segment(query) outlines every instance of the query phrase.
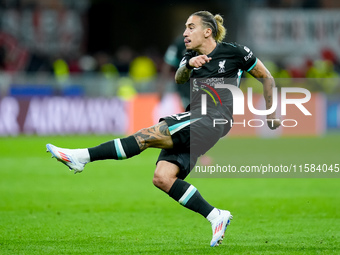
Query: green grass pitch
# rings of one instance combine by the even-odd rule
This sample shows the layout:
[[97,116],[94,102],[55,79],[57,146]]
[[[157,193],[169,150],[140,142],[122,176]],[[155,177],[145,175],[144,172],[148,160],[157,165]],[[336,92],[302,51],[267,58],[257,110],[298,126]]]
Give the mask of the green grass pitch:
[[[203,196],[214,206],[230,210],[234,216],[226,234],[226,238],[221,246],[212,248],[208,246],[212,235],[210,225],[203,217],[184,208],[153,186],[152,181],[155,161],[159,151],[155,149],[147,150],[137,157],[123,161],[101,161],[88,164],[83,173],[75,175],[45,152],[45,143],[52,143],[62,147],[91,147],[108,140],[113,137],[101,136],[34,137],[0,138],[0,254],[340,254],[340,179],[330,178],[198,178],[188,177],[186,180],[196,186]],[[245,164],[249,165],[262,162],[279,164],[323,162],[329,164],[340,163],[339,151],[340,135],[334,134],[319,138],[281,138],[271,139],[249,138],[224,138],[216,147],[226,162],[236,165]]]

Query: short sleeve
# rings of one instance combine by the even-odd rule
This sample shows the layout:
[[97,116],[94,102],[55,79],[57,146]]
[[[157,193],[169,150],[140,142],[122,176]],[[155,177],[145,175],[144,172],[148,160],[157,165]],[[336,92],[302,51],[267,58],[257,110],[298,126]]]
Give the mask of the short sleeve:
[[237,53],[236,54],[238,57],[238,64],[240,69],[248,72],[252,70],[255,66],[257,62],[257,58],[256,57],[250,49],[246,46],[238,44],[236,44]]
[[184,55],[179,65],[180,68],[181,66],[186,65],[187,61],[188,61],[193,57],[197,55],[197,53],[193,51],[189,50],[191,51],[187,51]]

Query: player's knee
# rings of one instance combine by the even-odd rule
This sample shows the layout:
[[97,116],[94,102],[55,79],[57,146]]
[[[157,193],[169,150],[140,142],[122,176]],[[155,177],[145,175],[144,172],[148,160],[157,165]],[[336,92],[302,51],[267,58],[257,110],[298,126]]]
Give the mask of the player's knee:
[[166,178],[164,178],[164,176],[157,174],[155,174],[152,181],[153,181],[154,186],[163,190],[163,189],[166,184]]
[[176,179],[178,174],[179,170],[178,166],[169,162],[165,161],[159,161],[156,168],[153,179],[153,184],[158,188],[166,192],[168,192]]
[[158,188],[166,192],[168,192],[171,187],[173,183],[176,178],[177,177],[173,177],[166,174],[165,175],[163,174],[155,173],[154,177],[153,178],[153,184]]

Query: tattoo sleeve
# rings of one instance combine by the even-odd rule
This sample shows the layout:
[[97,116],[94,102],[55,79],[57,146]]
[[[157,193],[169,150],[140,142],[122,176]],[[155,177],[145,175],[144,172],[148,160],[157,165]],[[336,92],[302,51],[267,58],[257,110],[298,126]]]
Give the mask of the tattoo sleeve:
[[[257,79],[263,84],[263,93],[265,100],[266,105],[266,109],[270,109],[272,105],[272,101],[273,89],[275,86],[275,81],[271,74],[267,69],[261,62],[254,67],[254,69],[250,71],[250,74]],[[275,111],[274,114],[275,116]]]
[[270,71],[266,70],[268,72],[268,76],[265,78],[264,78],[262,82],[263,86],[263,92],[266,103],[266,109],[270,109],[272,105],[273,101],[272,103],[273,88],[275,87],[275,82],[273,78],[269,72]]
[[181,66],[181,67],[177,69],[175,76],[175,82],[178,84],[183,84],[189,80],[190,76],[191,70],[187,69],[185,65]]
[[149,147],[153,147],[162,148],[166,147],[167,143],[171,138],[170,133],[168,129],[168,127],[165,121],[163,121],[151,127],[143,129],[134,134],[134,136],[141,150],[142,151]]

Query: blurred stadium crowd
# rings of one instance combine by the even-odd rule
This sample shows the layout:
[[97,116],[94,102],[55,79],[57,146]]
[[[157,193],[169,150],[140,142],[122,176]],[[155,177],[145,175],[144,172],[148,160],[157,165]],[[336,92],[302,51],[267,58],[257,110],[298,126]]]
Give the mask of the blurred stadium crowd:
[[[160,73],[164,64],[163,57],[166,49],[181,31],[182,27],[166,33],[166,40],[160,41],[158,46],[157,40],[147,40],[148,34],[141,38],[141,42],[127,43],[126,34],[120,35],[121,31],[115,31],[121,27],[125,30],[135,26],[136,21],[143,19],[143,16],[131,19],[131,24],[122,25],[130,20],[121,20],[121,24],[117,24],[116,20],[99,16],[102,11],[105,16],[118,15],[120,20],[125,14],[118,14],[117,10],[126,10],[126,5],[108,1],[72,0],[0,0],[0,93],[1,97],[8,95],[10,89],[18,85],[47,84],[58,84],[63,87],[76,84],[81,86],[93,77],[100,77],[114,89],[103,89],[102,95],[109,95],[117,93],[117,88],[124,82],[123,89],[136,89],[140,91],[147,91],[154,90]],[[326,45],[319,45],[314,52],[300,56],[293,52],[283,57],[273,57],[260,50],[257,54],[255,46],[254,50],[256,55],[263,59],[275,78],[338,78],[340,73],[340,59],[339,52]],[[339,1],[333,0],[286,0],[274,1],[268,0],[239,0],[237,5],[231,1],[217,1],[212,1],[212,12],[220,10],[228,22],[231,11],[260,9],[271,10],[328,10],[340,7]],[[170,8],[172,13],[183,13],[177,17],[185,17],[193,11],[203,7],[202,1],[164,1],[160,6],[160,15],[165,14],[163,9]],[[322,83],[308,88],[312,91],[322,91],[326,93],[334,93],[340,91],[339,85],[330,87]],[[252,47],[252,37],[248,38],[236,33],[231,33],[227,40],[241,41]],[[146,1],[141,5],[136,1],[127,1],[132,5],[155,12],[154,1]],[[156,30],[160,34],[153,34],[152,38],[164,36],[165,31]],[[232,26],[242,26],[246,24],[239,18],[240,23]],[[337,45],[339,46],[340,34],[333,36],[338,39]],[[285,86],[284,82],[278,81],[278,86]],[[187,6],[191,6],[187,12],[182,10]],[[100,37],[98,33],[112,34]],[[102,17],[106,23],[98,23]],[[175,21],[182,24],[185,19]],[[95,94],[93,88],[87,90]],[[107,27],[94,27],[99,24]],[[76,88],[72,93],[78,93]],[[233,10],[227,12],[228,7]],[[131,90],[128,94],[135,93]],[[135,47],[136,43],[141,46]],[[172,25],[167,24],[167,28]],[[298,48],[294,49],[299,52]]]
[[[210,0],[208,9],[206,0],[148,0],[144,1],[132,0],[121,2],[106,0],[0,0],[0,136],[26,134],[75,134],[96,133],[129,134],[157,122],[159,117],[176,113],[183,110],[187,103],[188,95],[180,99],[177,92],[188,86],[176,86],[173,81],[174,72],[183,54],[182,34],[187,17],[196,11],[207,9],[211,12],[222,14],[228,33],[226,40],[246,45],[264,62],[275,78],[278,87],[304,87],[313,93],[308,107],[314,112],[312,118],[302,119],[297,109],[292,110],[287,118],[299,118],[299,128],[285,129],[274,135],[321,135],[327,130],[340,130],[340,1],[333,0]],[[252,87],[254,92],[261,92],[262,88],[254,78],[243,80],[241,88]],[[267,135],[268,131],[243,128],[236,135]],[[255,101],[260,104],[262,95],[254,95]]]

